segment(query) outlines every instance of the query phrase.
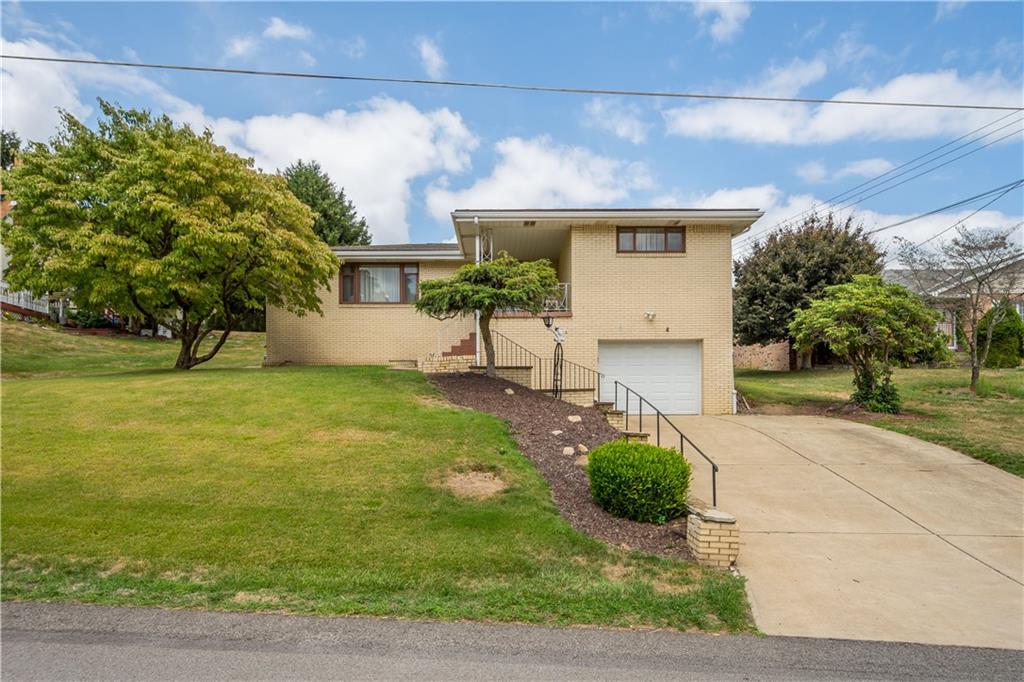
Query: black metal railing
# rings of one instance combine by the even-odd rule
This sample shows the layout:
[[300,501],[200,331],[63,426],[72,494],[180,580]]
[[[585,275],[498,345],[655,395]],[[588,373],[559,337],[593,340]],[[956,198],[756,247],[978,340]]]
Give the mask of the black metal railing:
[[[614,405],[618,410],[620,390],[624,391],[625,403],[624,416],[624,423],[627,432],[631,430],[629,426],[631,398],[635,398],[638,420],[637,432],[643,432],[644,404],[648,405],[648,419],[655,418],[655,444],[661,448],[661,424],[663,420],[678,437],[678,451],[686,459],[685,445],[689,445],[690,449],[700,455],[704,460],[710,464],[712,473],[711,480],[712,506],[717,508],[717,476],[719,469],[718,465],[711,459],[695,444],[670,420],[648,400],[629,387],[615,379],[614,384]],[[630,438],[627,433],[626,439]]]
[[[555,390],[556,380],[554,358],[543,358],[497,331],[492,331],[492,337],[495,353],[495,365],[502,366],[531,367],[531,387],[536,390],[548,392]],[[560,383],[561,391],[574,390],[593,390],[597,401],[601,400],[601,380],[604,376],[596,371],[563,358],[561,362]]]

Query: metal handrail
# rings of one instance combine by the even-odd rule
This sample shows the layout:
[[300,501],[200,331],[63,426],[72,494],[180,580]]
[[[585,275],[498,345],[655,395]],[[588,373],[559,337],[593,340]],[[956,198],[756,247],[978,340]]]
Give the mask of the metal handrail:
[[639,431],[643,431],[643,406],[645,402],[653,412],[656,419],[656,445],[661,447],[660,428],[662,419],[679,435],[679,453],[685,458],[684,444],[687,444],[711,465],[712,471],[711,485],[712,489],[712,506],[717,508],[717,476],[719,469],[718,465],[710,458],[695,444],[673,423],[657,408],[648,400],[634,390],[619,381],[614,380],[615,397],[614,404],[618,409],[618,395],[620,385],[625,391],[625,415],[624,422],[628,431],[629,419],[630,396],[634,395],[638,399]]
[[[553,359],[541,357],[498,331],[491,331],[497,365],[532,366],[531,383],[540,391],[552,390],[553,376]],[[567,360],[562,360],[561,375],[562,390],[594,390],[597,402],[601,400],[601,386],[604,375],[592,369]]]

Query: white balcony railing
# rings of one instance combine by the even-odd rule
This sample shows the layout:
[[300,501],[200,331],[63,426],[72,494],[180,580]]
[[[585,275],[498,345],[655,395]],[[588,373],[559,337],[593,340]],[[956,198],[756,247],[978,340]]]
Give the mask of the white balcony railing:
[[570,283],[559,283],[556,294],[550,297],[545,301],[544,306],[546,311],[571,311]]
[[31,293],[24,291],[10,291],[5,283],[0,283],[0,301],[15,306],[25,309],[43,313],[49,313],[49,301],[46,295],[40,298],[34,297]]

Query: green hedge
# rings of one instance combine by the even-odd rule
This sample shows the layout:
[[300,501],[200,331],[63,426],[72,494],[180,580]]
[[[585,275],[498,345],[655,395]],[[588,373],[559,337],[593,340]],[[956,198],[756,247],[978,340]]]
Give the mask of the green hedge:
[[664,523],[685,513],[691,471],[689,463],[676,451],[641,443],[618,440],[597,447],[589,454],[588,469],[592,497],[598,505],[613,515],[641,522]]
[[[994,326],[990,350],[985,362],[985,368],[1012,368],[1020,365],[1024,351],[1024,322],[1012,306],[1007,306],[1005,316]],[[979,323],[979,330],[985,329],[991,316],[996,309],[992,308],[982,317]],[[979,338],[979,345],[984,343]]]

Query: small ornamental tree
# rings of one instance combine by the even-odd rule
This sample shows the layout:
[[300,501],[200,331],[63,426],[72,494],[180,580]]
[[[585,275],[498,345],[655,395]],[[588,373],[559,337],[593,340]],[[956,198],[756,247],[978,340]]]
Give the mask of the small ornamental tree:
[[496,259],[462,266],[451,278],[427,280],[420,282],[420,296],[415,305],[417,310],[436,319],[447,319],[479,312],[479,323],[486,356],[486,374],[495,377],[495,359],[490,323],[495,311],[503,309],[514,309],[537,314],[543,310],[545,300],[552,296],[558,285],[557,274],[548,259],[520,262],[503,251]]
[[[141,316],[162,322],[173,330],[182,344],[174,367],[185,370],[214,358],[241,316],[270,304],[298,314],[320,310],[318,292],[337,272],[338,260],[312,230],[313,213],[289,192],[282,178],[257,172],[251,163],[214,143],[210,130],[202,134],[142,111],[120,109],[101,100],[102,117],[95,132],[65,111],[60,131],[49,144],[33,144],[20,155],[21,163],[3,176],[5,188],[17,202],[13,223],[4,227],[3,242],[10,259],[5,277],[12,287],[36,293],[63,292],[82,310],[110,309],[123,316]],[[209,351],[200,354],[200,346],[214,329],[215,320],[221,320],[223,332]]]
[[807,308],[797,311],[790,328],[798,348],[805,349],[822,342],[853,367],[855,390],[851,398],[853,402],[874,412],[899,412],[899,396],[891,381],[892,362],[897,355],[909,355],[927,347],[932,342],[939,313],[927,307],[919,297],[901,285],[884,283],[878,276],[857,275],[852,282],[828,287],[821,298],[811,301]]

